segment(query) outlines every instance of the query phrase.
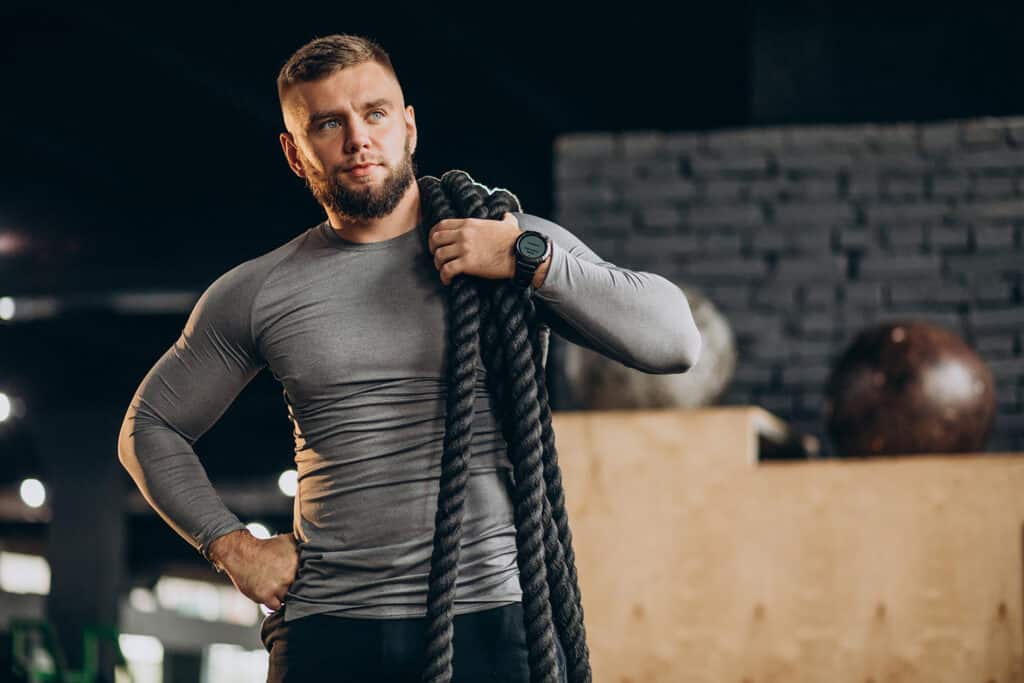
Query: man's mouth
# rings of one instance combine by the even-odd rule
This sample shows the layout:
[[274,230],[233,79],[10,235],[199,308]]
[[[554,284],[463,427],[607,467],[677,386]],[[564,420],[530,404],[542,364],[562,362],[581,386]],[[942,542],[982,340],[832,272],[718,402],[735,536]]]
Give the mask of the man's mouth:
[[352,167],[345,172],[347,172],[354,176],[363,176],[367,175],[371,173],[376,164],[366,164]]

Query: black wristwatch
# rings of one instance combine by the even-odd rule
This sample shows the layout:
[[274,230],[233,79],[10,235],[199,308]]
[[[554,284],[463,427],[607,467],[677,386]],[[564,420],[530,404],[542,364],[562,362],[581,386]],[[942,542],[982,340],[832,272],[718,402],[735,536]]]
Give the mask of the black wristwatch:
[[552,249],[550,238],[539,232],[531,230],[526,230],[519,235],[515,241],[513,250],[516,262],[514,281],[516,285],[525,288],[531,285],[535,274],[539,266],[550,256]]

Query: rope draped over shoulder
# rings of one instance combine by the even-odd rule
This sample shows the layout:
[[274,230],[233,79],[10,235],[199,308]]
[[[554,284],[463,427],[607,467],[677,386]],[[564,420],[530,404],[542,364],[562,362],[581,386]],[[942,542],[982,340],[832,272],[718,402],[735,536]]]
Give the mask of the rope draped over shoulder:
[[[458,571],[478,368],[484,367],[487,386],[507,444],[515,482],[514,496],[517,555],[532,683],[557,683],[560,679],[554,638],[558,637],[566,656],[569,682],[590,683],[591,675],[579,588],[545,380],[546,332],[538,323],[530,289],[519,288],[510,280],[490,280],[457,274],[450,283],[447,302],[448,330],[447,408],[444,445],[427,604],[426,664],[422,679],[426,683],[446,683],[452,679],[453,641],[453,608]],[[505,189],[489,190],[462,171],[451,170],[439,179],[429,175],[419,179],[425,241],[435,223],[448,218],[482,218],[500,220],[506,212],[521,211],[518,199]]]

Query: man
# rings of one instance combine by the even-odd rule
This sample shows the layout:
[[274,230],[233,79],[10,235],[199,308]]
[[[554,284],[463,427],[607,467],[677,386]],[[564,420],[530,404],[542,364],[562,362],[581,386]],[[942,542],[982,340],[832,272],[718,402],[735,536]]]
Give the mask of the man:
[[[281,69],[277,86],[286,130],[279,137],[287,162],[324,208],[327,219],[274,250],[230,269],[202,293],[181,335],[144,378],[127,412],[119,438],[119,457],[149,502],[171,527],[228,576],[241,593],[273,610],[261,629],[270,656],[270,681],[315,680],[330,671],[331,680],[417,680],[422,668],[423,629],[444,428],[445,398],[445,289],[457,275],[504,280],[515,276],[514,240],[525,229],[537,230],[552,240],[551,253],[533,275],[538,318],[559,334],[630,366],[652,373],[683,372],[696,362],[702,344],[683,291],[660,276],[622,269],[602,260],[564,227],[527,213],[511,212],[501,220],[449,219],[429,227],[429,254],[418,237],[423,219],[412,157],[417,143],[417,124],[386,53],[372,41],[347,34],[316,39],[298,50]],[[479,382],[455,604],[453,673],[456,681],[529,681],[507,448],[482,378]],[[192,447],[264,365],[281,382],[294,430],[298,483],[292,533],[257,540],[216,495]]]

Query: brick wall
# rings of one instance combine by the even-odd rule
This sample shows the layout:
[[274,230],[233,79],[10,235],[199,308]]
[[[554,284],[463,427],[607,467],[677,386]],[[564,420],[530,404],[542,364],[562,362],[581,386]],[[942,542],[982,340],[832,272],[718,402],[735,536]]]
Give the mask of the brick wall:
[[701,287],[730,320],[740,345],[740,360],[726,403],[761,405],[805,430],[824,436],[822,388],[831,363],[863,326],[897,317],[920,316],[958,330],[988,363],[997,380],[998,417],[988,450],[1024,450],[1024,303],[1022,299],[1024,261],[1024,117],[930,123],[789,127],[691,132],[584,133],[561,136],[555,143],[556,220],[575,232],[602,257],[627,268],[656,272],[680,284]]

